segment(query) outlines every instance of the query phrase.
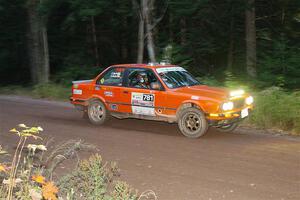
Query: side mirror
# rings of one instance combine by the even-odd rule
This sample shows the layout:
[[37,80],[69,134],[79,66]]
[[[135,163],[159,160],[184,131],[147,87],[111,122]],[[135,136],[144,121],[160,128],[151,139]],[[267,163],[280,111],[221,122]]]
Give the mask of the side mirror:
[[159,83],[158,82],[155,82],[151,83],[150,87],[151,85],[151,89],[156,90],[161,90],[161,87]]

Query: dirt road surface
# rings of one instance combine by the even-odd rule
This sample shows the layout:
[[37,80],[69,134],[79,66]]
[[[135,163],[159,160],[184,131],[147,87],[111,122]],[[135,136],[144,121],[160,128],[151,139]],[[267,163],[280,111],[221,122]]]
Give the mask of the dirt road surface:
[[9,129],[20,123],[31,125],[39,125],[44,128],[43,137],[53,138],[55,142],[66,141],[70,139],[81,139],[98,147],[104,159],[117,161],[121,170],[121,178],[140,191],[151,189],[155,191],[159,199],[166,200],[205,200],[226,199],[235,200],[300,199],[300,142],[299,138],[284,136],[278,136],[255,133],[255,130],[250,133],[241,133],[237,131],[233,133],[220,133],[215,130],[210,130],[208,134],[199,139],[190,139],[183,137],[177,129],[177,125],[157,122],[136,120],[131,119],[123,120],[114,119],[104,126],[97,127],[90,124],[82,118],[80,112],[76,111],[69,103],[31,99],[22,97],[6,96],[0,96],[0,144],[9,148],[14,148],[16,136],[7,133]]

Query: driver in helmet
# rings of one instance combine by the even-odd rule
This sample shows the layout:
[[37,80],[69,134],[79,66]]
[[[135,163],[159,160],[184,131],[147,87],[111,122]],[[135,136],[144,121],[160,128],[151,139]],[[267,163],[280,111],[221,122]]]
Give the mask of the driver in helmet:
[[146,73],[144,72],[139,72],[137,76],[137,84],[134,86],[138,88],[143,88],[150,89],[150,86],[148,77]]

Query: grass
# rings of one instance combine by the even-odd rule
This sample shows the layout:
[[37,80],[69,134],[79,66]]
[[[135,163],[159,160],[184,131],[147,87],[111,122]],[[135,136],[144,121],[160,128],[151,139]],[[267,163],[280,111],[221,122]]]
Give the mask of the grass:
[[255,94],[255,108],[253,113],[248,121],[252,124],[258,127],[265,128],[270,128],[274,129],[274,128],[282,130],[289,131],[295,135],[300,135],[300,91],[288,92],[276,87],[273,87],[268,89],[261,91]]
[[46,84],[40,84],[33,86],[29,87],[15,86],[10,86],[0,87],[0,94],[16,95],[23,96],[28,96],[36,98],[41,98],[55,100],[59,100],[68,101],[70,96],[71,96],[71,88],[63,85],[52,83],[48,83]]

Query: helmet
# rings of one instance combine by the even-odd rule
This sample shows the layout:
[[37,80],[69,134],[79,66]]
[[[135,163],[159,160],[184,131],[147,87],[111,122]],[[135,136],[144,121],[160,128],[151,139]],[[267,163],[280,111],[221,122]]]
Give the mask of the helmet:
[[148,78],[146,73],[144,72],[139,72],[137,76],[137,79],[139,83],[147,83],[148,82]]

